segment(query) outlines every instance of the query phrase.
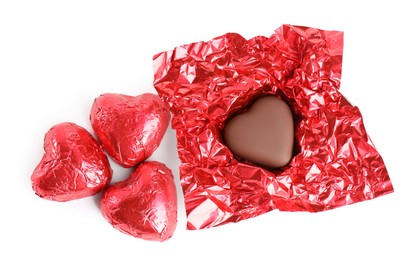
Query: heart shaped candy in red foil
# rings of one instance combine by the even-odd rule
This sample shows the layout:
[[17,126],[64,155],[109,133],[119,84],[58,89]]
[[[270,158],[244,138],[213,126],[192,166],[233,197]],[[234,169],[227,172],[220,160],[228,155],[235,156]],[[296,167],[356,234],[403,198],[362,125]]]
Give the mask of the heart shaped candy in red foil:
[[45,135],[44,146],[45,154],[31,176],[32,186],[37,195],[46,199],[58,201],[67,201],[93,195],[100,191],[108,185],[112,176],[112,172],[107,158],[102,149],[95,139],[83,128],[73,123],[61,123],[51,128]]
[[94,101],[91,111],[90,118],[93,129],[98,138],[109,155],[119,164],[125,167],[132,167],[143,161],[152,155],[159,145],[169,124],[170,118],[170,113],[157,95],[147,93],[135,97],[119,94],[103,94]]
[[[172,127],[176,129],[178,151],[181,162],[180,175],[185,198],[188,229],[201,229],[239,221],[276,209],[288,211],[322,211],[370,199],[393,192],[393,187],[383,161],[366,132],[361,114],[358,108],[350,104],[339,91],[342,65],[343,33],[336,31],[328,31],[299,26],[283,25],[270,37],[259,36],[248,40],[235,33],[229,33],[205,42],[198,42],[177,47],[173,50],[160,53],[154,57],[155,74],[154,85],[162,99],[168,104],[173,115]],[[227,119],[241,112],[255,99],[267,95],[276,96],[287,102],[294,114],[295,146],[293,159],[284,167],[270,171],[235,157],[225,144],[222,135]]]
[[143,239],[157,241],[164,241],[168,239],[173,235],[177,222],[177,203],[176,190],[171,170],[161,163],[152,161],[148,161],[140,164],[131,174],[128,179],[117,183],[111,186],[103,192],[100,204],[103,216],[117,229],[124,233]]

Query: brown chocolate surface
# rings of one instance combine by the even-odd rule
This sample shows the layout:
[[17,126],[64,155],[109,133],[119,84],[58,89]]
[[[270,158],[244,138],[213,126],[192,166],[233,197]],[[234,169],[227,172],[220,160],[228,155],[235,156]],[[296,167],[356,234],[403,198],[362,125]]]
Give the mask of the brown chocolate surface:
[[272,168],[276,168],[284,166],[289,163],[292,156],[294,136],[294,130],[292,113],[288,105],[283,101],[273,96],[267,96],[259,99],[254,102],[249,110],[232,118],[228,121],[224,130],[224,137],[226,145],[233,153],[246,160],[260,165]]

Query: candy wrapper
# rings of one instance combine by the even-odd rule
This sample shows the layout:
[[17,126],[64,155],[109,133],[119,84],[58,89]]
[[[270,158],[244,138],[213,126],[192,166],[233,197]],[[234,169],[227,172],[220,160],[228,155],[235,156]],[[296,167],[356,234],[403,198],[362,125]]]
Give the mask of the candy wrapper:
[[[154,57],[155,76],[154,85],[160,96],[172,112],[172,126],[176,130],[178,154],[181,161],[180,176],[185,199],[188,229],[199,229],[212,227],[253,217],[272,210],[318,212],[374,198],[392,192],[393,188],[383,161],[366,132],[360,110],[349,103],[339,91],[341,75],[343,42],[343,32],[327,31],[307,27],[283,25],[270,38],[260,36],[247,40],[238,34],[229,33],[205,42],[191,43],[159,54]],[[287,102],[293,113],[295,136],[293,157],[287,166],[273,170],[269,170],[237,158],[227,147],[222,136],[227,119],[241,112],[255,99],[267,95],[273,95]]]

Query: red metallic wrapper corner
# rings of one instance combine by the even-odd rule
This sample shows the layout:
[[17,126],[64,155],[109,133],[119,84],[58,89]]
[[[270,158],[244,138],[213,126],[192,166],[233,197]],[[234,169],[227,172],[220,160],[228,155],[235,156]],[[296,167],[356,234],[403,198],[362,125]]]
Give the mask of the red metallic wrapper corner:
[[[187,44],[154,56],[154,85],[160,96],[172,112],[172,126],[176,130],[178,151],[181,162],[180,176],[185,198],[188,229],[199,229],[212,227],[253,217],[272,210],[318,212],[370,199],[393,192],[393,187],[383,161],[366,132],[361,114],[358,108],[350,104],[339,91],[341,76],[343,44],[343,33],[338,31],[328,31],[302,26],[283,25],[270,37],[259,36],[248,40],[235,33],[229,33],[205,42]],[[227,119],[240,112],[255,99],[265,95],[273,95],[286,101],[292,109],[295,126],[295,153],[290,163],[285,167],[271,171],[240,160],[234,156],[224,143],[222,132]]]
[[32,186],[37,195],[46,199],[58,201],[68,201],[94,195],[109,185],[112,175],[112,171],[107,157],[104,153],[102,148],[87,130],[73,123],[62,123],[54,126],[46,133],[44,141],[44,149],[45,153],[37,166],[31,176]]
[[140,164],[131,174],[128,179],[117,183],[104,190],[100,203],[102,214],[113,227],[126,234],[147,240],[162,242],[172,237],[177,223],[177,201],[176,188],[171,170],[161,163],[153,161],[147,161]]

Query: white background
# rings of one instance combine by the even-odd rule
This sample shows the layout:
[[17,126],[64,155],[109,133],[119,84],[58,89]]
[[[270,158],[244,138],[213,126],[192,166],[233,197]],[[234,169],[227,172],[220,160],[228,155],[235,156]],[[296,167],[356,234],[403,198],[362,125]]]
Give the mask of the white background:
[[[56,1],[0,1],[0,163],[0,259],[110,259],[160,259],[166,257],[183,259],[410,259],[411,222],[410,121],[410,27],[409,9],[399,1],[339,1],[214,1],[208,0],[198,1]],[[65,203],[52,202],[37,197],[31,189],[30,176],[41,157],[44,133],[54,124],[66,121],[72,121],[90,130],[89,113],[93,99],[103,93],[112,92],[133,95],[155,91],[153,87],[152,55],[182,44],[209,39],[228,32],[237,32],[247,38],[259,35],[270,36],[277,27],[285,23],[308,26],[331,30],[343,30],[345,34],[343,73],[341,92],[361,110],[368,132],[385,161],[395,189],[395,193],[369,201],[318,214],[273,212],[242,222],[202,231],[186,231],[182,193],[179,185],[179,219],[178,226],[172,239],[163,243],[146,241],[122,234],[110,226],[101,215],[97,204],[98,196]],[[167,164],[173,171],[178,181],[178,161],[174,131],[170,129],[152,158]],[[112,164],[115,181],[126,178],[129,171]]]

